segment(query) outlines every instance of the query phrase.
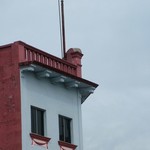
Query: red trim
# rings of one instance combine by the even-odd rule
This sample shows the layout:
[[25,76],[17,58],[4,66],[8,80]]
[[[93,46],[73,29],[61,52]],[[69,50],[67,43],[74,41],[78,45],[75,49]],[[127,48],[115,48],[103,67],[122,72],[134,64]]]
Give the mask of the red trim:
[[48,53],[39,49],[25,43],[21,41],[18,41],[13,43],[17,43],[23,45],[25,48],[26,49],[33,51],[37,53],[39,53],[39,55],[43,55],[47,57],[49,57],[56,60],[57,61],[59,61],[68,65],[72,67],[76,67],[76,65],[70,63],[62,59]]
[[46,147],[48,150],[48,142],[49,142],[51,138],[46,137],[32,133],[30,133],[30,136],[32,140],[32,145],[37,144],[37,145]]
[[36,134],[32,133],[30,133],[30,136],[32,139],[36,139],[44,141],[48,143],[51,139],[52,138],[50,138]]
[[58,145],[59,143],[60,147],[63,146],[68,148],[72,148],[74,150],[76,149],[77,145],[76,145],[62,141],[58,141]]

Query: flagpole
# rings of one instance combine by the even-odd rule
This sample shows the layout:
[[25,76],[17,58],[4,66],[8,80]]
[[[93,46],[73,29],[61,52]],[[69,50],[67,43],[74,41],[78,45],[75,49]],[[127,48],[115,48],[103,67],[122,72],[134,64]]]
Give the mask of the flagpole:
[[65,31],[65,24],[64,9],[64,2],[65,1],[61,0],[61,3],[60,0],[58,0],[59,2],[59,12],[60,26],[60,36],[61,42],[62,56],[65,60],[66,56],[66,46]]

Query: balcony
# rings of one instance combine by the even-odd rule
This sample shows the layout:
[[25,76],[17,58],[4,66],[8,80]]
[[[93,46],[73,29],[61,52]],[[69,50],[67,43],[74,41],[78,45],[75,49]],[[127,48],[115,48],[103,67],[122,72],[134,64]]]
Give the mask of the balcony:
[[72,75],[77,76],[77,66],[71,63],[67,62],[67,61],[54,56],[40,50],[31,46],[19,41],[20,42],[16,42],[17,46],[18,44],[19,56],[19,61],[20,63],[37,62],[41,64],[45,65],[49,67],[54,68],[56,69]]

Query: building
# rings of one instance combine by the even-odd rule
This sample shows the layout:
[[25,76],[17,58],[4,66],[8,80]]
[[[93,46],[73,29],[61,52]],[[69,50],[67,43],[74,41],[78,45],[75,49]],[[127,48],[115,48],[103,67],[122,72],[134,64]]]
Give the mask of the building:
[[98,85],[97,84],[82,78],[81,59],[83,55],[80,49],[69,49],[66,54],[66,59],[61,59],[31,46],[21,41],[19,41],[2,46],[0,46],[0,150],[41,150],[45,149],[56,150],[83,150],[82,139],[82,128],[81,109],[81,105],[87,98],[95,90]]

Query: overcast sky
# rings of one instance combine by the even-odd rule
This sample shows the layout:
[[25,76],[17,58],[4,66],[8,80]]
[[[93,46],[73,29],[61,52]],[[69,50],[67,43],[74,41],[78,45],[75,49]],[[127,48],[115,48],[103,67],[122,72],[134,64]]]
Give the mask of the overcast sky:
[[[71,47],[77,47],[81,48],[84,55],[82,62],[83,66],[83,78],[98,83],[99,85],[94,94],[89,97],[86,102],[82,105],[83,117],[84,150],[150,150],[150,0],[65,0],[66,37],[67,45],[67,50]],[[1,45],[20,40],[59,57],[61,57],[59,32],[58,9],[58,4],[57,0],[0,0],[0,16],[1,20],[0,27],[0,45]]]

